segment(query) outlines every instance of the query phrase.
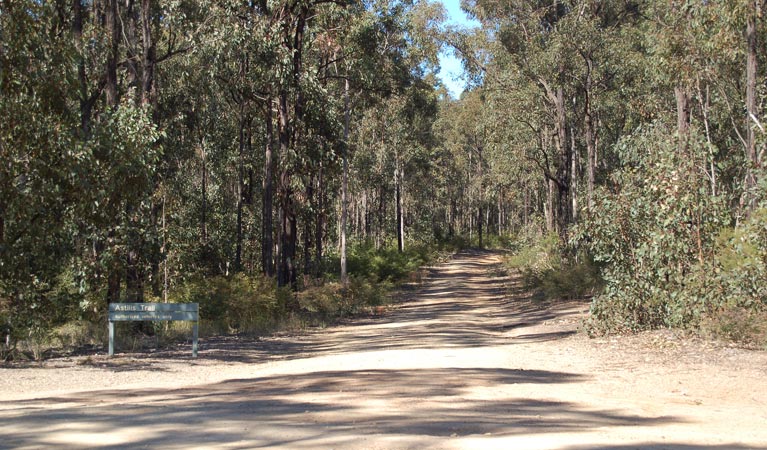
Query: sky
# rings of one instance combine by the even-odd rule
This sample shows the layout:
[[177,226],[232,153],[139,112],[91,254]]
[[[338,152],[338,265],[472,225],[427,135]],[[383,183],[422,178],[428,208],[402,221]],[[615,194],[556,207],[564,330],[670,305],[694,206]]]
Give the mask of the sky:
[[[459,59],[455,57],[450,49],[445,49],[439,56],[439,60],[441,68],[439,75],[440,78],[454,98],[458,98],[463,91],[465,83],[462,77],[463,70]],[[466,27],[472,27],[479,26],[479,22],[469,19],[460,7],[460,0],[441,0],[447,10],[448,16],[447,24],[452,25],[458,25]]]

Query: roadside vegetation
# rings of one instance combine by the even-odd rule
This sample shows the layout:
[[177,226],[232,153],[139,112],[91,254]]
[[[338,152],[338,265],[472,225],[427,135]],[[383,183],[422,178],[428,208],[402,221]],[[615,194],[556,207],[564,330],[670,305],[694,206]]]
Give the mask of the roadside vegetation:
[[[767,156],[766,71],[767,30],[762,1],[738,0],[716,2],[467,0],[461,6],[479,25],[471,30],[445,25],[445,10],[438,2],[287,0],[261,1],[19,1],[0,4],[0,357],[41,356],[47,347],[76,342],[103,343],[105,312],[111,302],[200,302],[208,333],[260,333],[283,327],[320,324],[379,305],[390,285],[413,279],[441,245],[513,248],[510,262],[544,298],[593,298],[588,330],[593,335],[671,327],[763,346],[767,308]],[[466,84],[459,98],[453,98],[439,77],[439,53],[448,51],[462,58]],[[158,331],[126,325],[137,336]]]
[[[338,280],[338,258],[333,256],[326,261],[327,269],[322,278],[306,277],[298,289],[279,287],[273,279],[259,274],[251,276],[240,273],[187,280],[175,288],[166,300],[171,303],[198,303],[200,307],[200,337],[232,335],[262,336],[280,332],[298,332],[310,327],[325,327],[350,316],[382,314],[391,302],[395,291],[422,282],[427,265],[443,260],[458,249],[451,243],[414,246],[400,253],[395,247],[376,250],[372,245],[352,246],[349,259],[349,278],[346,286]],[[108,338],[105,306],[95,298],[90,300],[83,296],[80,301],[93,307],[72,308],[56,317],[46,316],[47,322],[28,328],[28,334],[14,337],[14,345],[3,349],[2,360],[39,360],[50,356],[78,352],[103,351]],[[140,326],[131,322],[117,322],[117,347],[129,351],[163,348],[190,340],[191,324],[187,322],[146,322]],[[147,295],[146,302],[165,300]]]

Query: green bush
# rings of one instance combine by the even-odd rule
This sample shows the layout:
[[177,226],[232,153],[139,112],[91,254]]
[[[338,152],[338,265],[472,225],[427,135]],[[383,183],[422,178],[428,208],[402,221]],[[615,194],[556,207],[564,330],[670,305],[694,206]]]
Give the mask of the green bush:
[[710,336],[744,344],[767,350],[767,312],[763,311],[756,311],[744,308],[734,307],[725,307],[705,317],[701,323],[701,331],[705,334]]
[[434,247],[423,245],[414,245],[406,248],[404,252],[399,252],[396,248],[388,247],[376,250],[372,245],[357,245],[350,249],[347,262],[347,268],[350,275],[375,279],[379,281],[395,282],[408,279],[411,273],[433,260],[438,250]]
[[514,242],[513,236],[505,235],[490,234],[483,237],[484,243],[484,247],[492,249],[508,249],[512,247]]
[[201,322],[212,332],[235,333],[261,333],[275,329],[283,318],[292,299],[292,292],[287,288],[278,288],[273,280],[259,275],[253,276],[239,274],[229,277],[220,276],[192,281],[180,287],[171,298],[172,302],[183,303],[199,303]]
[[728,228],[721,232],[717,238],[714,257],[715,261],[713,281],[707,287],[708,301],[716,307],[727,308],[743,308],[751,310],[767,310],[767,208],[762,208],[755,211],[737,228]]
[[307,287],[298,294],[298,300],[302,309],[310,314],[309,319],[316,319],[317,324],[323,325],[334,321],[340,318],[367,311],[376,306],[385,304],[387,300],[387,293],[391,287],[391,283],[368,277],[356,276],[350,276],[349,282],[346,288],[336,282]]
[[547,300],[581,298],[592,295],[601,287],[601,280],[597,266],[585,255],[580,255],[576,258],[562,256],[567,253],[566,249],[561,248],[559,237],[553,233],[544,236],[541,230],[536,231],[528,229],[522,231],[514,244],[515,251],[507,259],[507,264],[510,268],[518,270],[522,275],[524,284],[527,289],[535,290]]
[[616,148],[623,168],[612,175],[611,183],[594,193],[595,207],[588,218],[574,230],[573,241],[587,248],[596,262],[602,266],[602,275],[606,283],[604,293],[593,301],[590,329],[593,333],[634,330],[668,326],[680,327],[695,326],[710,308],[704,295],[709,277],[715,266],[714,258],[716,238],[720,230],[730,223],[727,199],[711,195],[710,181],[700,167],[707,167],[711,152],[706,143],[692,135],[686,153],[679,151],[675,134],[660,125],[625,138]]
[[44,352],[50,349],[56,339],[55,328],[72,321],[80,320],[83,315],[81,304],[84,296],[77,281],[70,271],[65,271],[47,282],[32,276],[29,285],[13,290],[0,284],[0,331],[2,331],[0,347],[0,359],[5,360],[21,357],[41,358]]

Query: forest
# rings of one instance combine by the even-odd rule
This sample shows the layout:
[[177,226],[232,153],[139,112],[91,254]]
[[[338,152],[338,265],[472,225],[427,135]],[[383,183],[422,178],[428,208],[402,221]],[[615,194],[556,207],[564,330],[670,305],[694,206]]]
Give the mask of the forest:
[[[508,270],[520,271],[531,288],[546,298],[592,297],[587,330],[593,335],[669,327],[711,332],[725,338],[767,346],[767,180],[765,172],[767,78],[765,0],[462,0],[461,7],[481,25],[471,29],[447,24],[443,4],[421,0],[0,0],[0,360],[18,357],[20,345],[86,337],[103,343],[109,302],[199,302],[211,333],[265,332],[278,321],[325,320],[380,304],[393,284],[418,277],[418,267],[441,255],[466,246],[508,249]],[[468,82],[460,98],[453,98],[438,76],[440,51],[461,57]]]

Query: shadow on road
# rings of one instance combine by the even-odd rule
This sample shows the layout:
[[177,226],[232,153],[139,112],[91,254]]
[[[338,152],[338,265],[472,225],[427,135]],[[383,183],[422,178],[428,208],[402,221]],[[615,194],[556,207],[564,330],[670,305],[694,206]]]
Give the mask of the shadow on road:
[[[536,439],[563,433],[579,436],[598,435],[608,429],[663,428],[687,423],[686,418],[670,415],[655,415],[639,409],[615,409],[598,400],[577,402],[567,395],[596,380],[590,375],[562,370],[525,370],[506,367],[493,356],[483,360],[465,359],[460,364],[450,363],[455,355],[487,355],[484,348],[494,348],[501,356],[512,347],[524,355],[538,344],[565,339],[575,332],[571,329],[541,328],[542,323],[563,318],[563,313],[507,294],[509,279],[487,276],[498,264],[484,252],[469,252],[434,270],[424,284],[406,301],[384,316],[357,320],[350,324],[288,338],[250,339],[226,337],[209,340],[200,352],[201,360],[235,364],[253,364],[253,377],[177,389],[92,390],[25,401],[0,401],[0,447],[50,447],[235,448],[284,447],[294,449],[327,448],[421,448],[420,440],[439,438],[439,448],[453,448],[450,439],[465,437],[476,439],[532,437]],[[683,450],[700,449],[746,449],[742,445],[702,446],[649,441],[644,444],[578,447],[568,440],[569,449],[629,450],[634,448]],[[257,364],[266,362],[282,369],[281,374],[259,372]],[[370,352],[380,352],[381,361],[366,359],[367,366],[354,364]],[[387,367],[387,357],[395,353],[403,360]],[[413,361],[406,358],[428,358],[437,354],[440,360]],[[301,366],[308,361],[316,362],[316,366]]]
[[[243,444],[242,448],[264,446],[315,447],[327,439],[343,439],[349,432],[370,436],[384,434],[446,437],[490,434],[496,436],[588,431],[605,427],[650,426],[680,421],[673,417],[643,417],[610,410],[588,409],[574,403],[527,398],[499,399],[475,398],[477,389],[492,390],[504,385],[577,383],[585,378],[580,374],[546,371],[474,368],[445,368],[441,369],[332,371],[253,379],[231,380],[215,384],[175,390],[141,389],[133,391],[105,390],[14,403],[16,414],[3,413],[0,428],[4,446],[15,447],[55,445],[59,440],[76,446],[78,437],[86,436],[98,442],[110,442],[122,428],[142,432],[120,437],[123,446],[156,448],[166,445]],[[40,407],[51,404],[70,405],[52,410]],[[410,405],[405,414],[396,406],[401,404]],[[170,435],[162,430],[183,430]]]

